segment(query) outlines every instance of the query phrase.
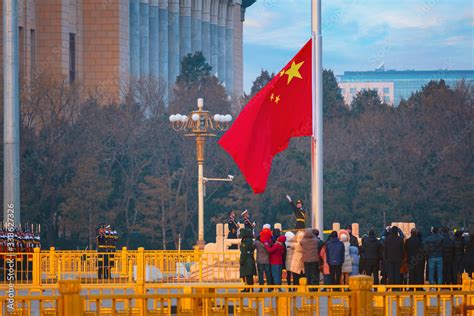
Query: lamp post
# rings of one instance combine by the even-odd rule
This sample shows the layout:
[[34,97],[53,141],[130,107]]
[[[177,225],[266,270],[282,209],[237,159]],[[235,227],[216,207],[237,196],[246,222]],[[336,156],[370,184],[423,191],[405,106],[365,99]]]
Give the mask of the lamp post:
[[[212,116],[210,112],[203,110],[203,99],[200,97],[197,101],[198,110],[192,112],[187,115],[176,114],[170,115],[169,119],[172,127],[175,131],[181,131],[190,132],[184,136],[195,137],[196,141],[196,147],[198,171],[198,239],[197,244],[201,249],[205,246],[204,235],[204,183],[210,180],[203,176],[204,158],[204,149],[206,137],[213,137],[217,136],[211,132],[214,131],[225,131],[229,128],[232,117],[230,114],[223,115],[217,114]],[[214,179],[212,180],[231,181],[232,176],[227,179]]]

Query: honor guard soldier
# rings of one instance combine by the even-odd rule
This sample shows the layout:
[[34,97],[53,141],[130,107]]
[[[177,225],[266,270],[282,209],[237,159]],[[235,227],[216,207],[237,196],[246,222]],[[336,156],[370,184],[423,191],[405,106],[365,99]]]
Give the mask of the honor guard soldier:
[[[234,211],[230,211],[229,213],[228,228],[229,230],[227,238],[230,239],[237,239],[238,237],[238,228],[239,228],[238,224],[235,220],[235,213]],[[229,249],[238,249],[238,248],[237,244],[232,244],[234,245],[229,246]]]
[[303,207],[303,203],[302,200],[297,200],[295,205],[289,195],[286,195],[286,197],[292,207],[293,208],[296,220],[295,229],[303,229],[305,228],[305,224],[306,212]]
[[106,254],[107,250],[105,227],[104,225],[100,225],[98,229],[98,234],[96,238],[97,240],[98,263],[98,279],[100,279],[107,278],[106,271],[107,271],[106,267],[108,266],[108,258]]
[[249,229],[253,232],[253,230],[255,226],[255,222],[251,222],[249,215],[248,210],[245,210],[245,211],[241,213],[242,218],[243,216],[244,222],[244,228]]

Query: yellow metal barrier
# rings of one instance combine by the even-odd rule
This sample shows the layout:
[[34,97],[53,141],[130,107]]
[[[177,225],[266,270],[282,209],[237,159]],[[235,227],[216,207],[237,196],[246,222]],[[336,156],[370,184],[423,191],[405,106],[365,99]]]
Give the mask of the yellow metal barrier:
[[[239,258],[240,254],[238,250],[217,253],[205,252],[197,249],[186,251],[152,251],[141,248],[137,250],[129,250],[125,247],[115,253],[99,253],[95,251],[59,251],[52,247],[47,251],[35,249],[33,253],[22,253],[14,254],[16,260],[15,264],[16,278],[17,283],[29,284],[38,289],[47,284],[57,286],[60,280],[71,279],[78,279],[83,284],[102,284],[106,286],[118,283],[134,283],[138,282],[151,283],[183,283],[198,282],[221,283],[240,283],[239,272]],[[6,274],[1,274],[0,279],[0,290],[6,283]],[[8,253],[0,253],[0,257],[5,257]]]
[[[296,291],[290,291],[291,287],[285,286],[279,287],[282,291],[275,287],[264,286],[265,291],[259,292],[241,293],[240,291],[249,286],[218,285],[214,286],[202,284],[191,285],[157,286],[158,291],[147,293],[105,293],[104,288],[98,293],[84,289],[78,280],[62,280],[59,284],[59,293],[32,295],[17,295],[14,299],[14,310],[8,310],[6,297],[2,297],[2,315],[56,315],[61,316],[104,315],[270,315],[284,316],[299,315],[474,315],[473,311],[468,310],[473,299],[472,281],[469,282],[469,290],[447,291],[417,291],[417,288],[410,288],[410,291],[401,291],[402,287],[387,287],[385,292],[380,292],[384,288],[372,286],[372,278],[365,276],[351,277],[349,286],[324,287],[327,291],[321,291],[322,287],[307,286],[304,278]],[[254,285],[253,290],[261,288]]]

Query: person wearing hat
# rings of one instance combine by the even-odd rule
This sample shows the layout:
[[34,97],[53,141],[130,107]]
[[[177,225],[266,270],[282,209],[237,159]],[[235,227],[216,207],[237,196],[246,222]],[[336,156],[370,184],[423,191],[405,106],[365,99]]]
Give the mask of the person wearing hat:
[[106,274],[108,262],[106,264],[106,262],[108,258],[106,255],[107,247],[107,243],[105,231],[105,225],[100,225],[98,228],[98,233],[96,239],[97,243],[98,261],[98,279],[102,279],[107,277]]
[[[237,235],[238,229],[238,225],[235,219],[235,213],[232,209],[229,213],[228,228],[229,231],[228,232],[227,238],[230,239],[237,239],[238,237],[238,233]],[[236,244],[232,244],[234,245],[229,246],[229,249],[238,249],[238,245]]]
[[349,234],[349,238],[350,246],[353,246],[359,248],[359,245],[357,237],[355,237],[352,233],[352,225],[349,224],[346,229],[346,230]]
[[251,222],[250,217],[248,211],[249,210],[246,210],[242,212],[241,215],[243,217],[244,221],[244,228],[248,229],[253,232],[254,226],[255,228],[255,223],[253,222]]
[[[241,243],[240,246],[240,258],[239,262],[240,266],[239,273],[245,284],[252,286],[253,284],[253,278],[257,273],[255,263],[255,258],[254,256],[255,248],[253,240],[253,234],[251,229],[244,228],[240,230]],[[241,292],[250,292],[251,290],[250,288],[246,288]]]
[[293,208],[296,220],[295,229],[305,229],[305,224],[306,212],[304,208],[303,209],[303,204],[302,200],[297,200],[295,205],[289,195],[286,195],[286,197],[292,207]]

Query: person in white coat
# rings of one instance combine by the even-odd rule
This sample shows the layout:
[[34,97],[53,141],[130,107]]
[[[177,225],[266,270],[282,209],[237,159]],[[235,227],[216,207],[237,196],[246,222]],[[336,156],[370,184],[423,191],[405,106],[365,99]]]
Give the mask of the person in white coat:
[[294,239],[292,244],[290,244],[292,251],[291,261],[287,265],[287,271],[291,271],[293,279],[293,285],[299,285],[299,281],[300,277],[304,274],[303,251],[303,250],[300,244],[301,240],[303,239],[304,231],[298,231]]
[[341,284],[344,285],[348,285],[349,280],[349,276],[352,271],[352,257],[351,259],[349,248],[350,248],[350,244],[348,235],[344,233],[340,234],[340,240],[344,245],[345,250],[344,255],[344,262],[342,266],[342,273]]
[[[286,241],[286,255],[285,264],[287,275],[287,285],[297,284],[295,282],[298,277],[298,275],[294,274],[294,276],[291,270],[291,263],[293,256],[294,251],[295,235],[291,232],[289,231],[285,233]],[[290,291],[292,290],[291,288]]]

